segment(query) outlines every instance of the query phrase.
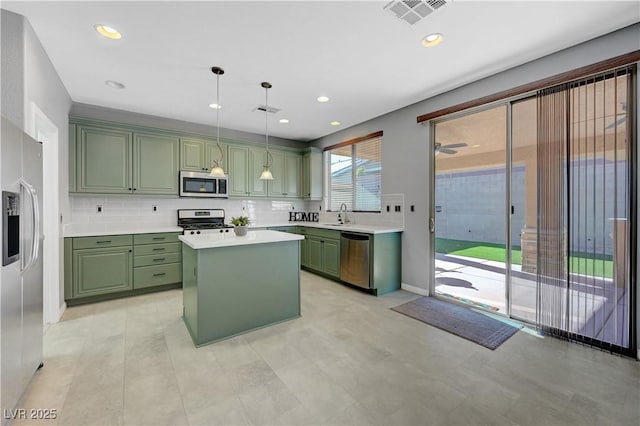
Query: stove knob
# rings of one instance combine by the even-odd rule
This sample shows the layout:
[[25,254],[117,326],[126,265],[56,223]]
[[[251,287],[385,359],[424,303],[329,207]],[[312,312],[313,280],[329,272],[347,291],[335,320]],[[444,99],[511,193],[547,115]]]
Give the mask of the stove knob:
[[196,234],[200,234],[202,232],[198,231],[197,230]]
[[229,231],[229,229],[227,229],[224,231],[228,233]]
[[194,231],[190,231],[190,234],[193,235],[194,235],[195,232]]
[[222,233],[225,231],[221,230],[218,232]]

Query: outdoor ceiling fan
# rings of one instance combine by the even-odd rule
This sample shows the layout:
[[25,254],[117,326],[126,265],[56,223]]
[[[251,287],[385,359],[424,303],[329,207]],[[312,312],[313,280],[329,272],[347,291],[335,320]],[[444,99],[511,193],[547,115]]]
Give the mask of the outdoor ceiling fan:
[[449,154],[455,154],[459,151],[454,150],[453,148],[458,148],[465,147],[468,145],[465,143],[457,143],[445,145],[443,145],[440,143],[436,142],[435,145],[435,154],[436,156],[440,154],[440,153]]
[[622,114],[615,114],[618,115],[623,115],[622,117],[610,124],[604,129],[608,130],[611,129],[623,123],[627,120],[627,102],[622,101],[621,104],[623,112]]

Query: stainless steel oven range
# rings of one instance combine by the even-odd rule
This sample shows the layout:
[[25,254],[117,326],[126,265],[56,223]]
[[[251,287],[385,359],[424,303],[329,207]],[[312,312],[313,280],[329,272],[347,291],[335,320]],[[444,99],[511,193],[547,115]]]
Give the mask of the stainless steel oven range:
[[222,209],[180,209],[178,212],[178,226],[183,228],[183,235],[193,235],[217,233],[228,233],[234,227],[225,223],[225,211]]

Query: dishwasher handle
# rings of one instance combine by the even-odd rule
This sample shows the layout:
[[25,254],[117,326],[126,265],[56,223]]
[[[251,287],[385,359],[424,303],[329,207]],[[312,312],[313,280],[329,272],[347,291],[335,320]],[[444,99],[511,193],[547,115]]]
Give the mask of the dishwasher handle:
[[366,241],[370,239],[370,238],[368,234],[361,234],[353,233],[341,232],[341,237],[346,239],[353,240],[362,241]]

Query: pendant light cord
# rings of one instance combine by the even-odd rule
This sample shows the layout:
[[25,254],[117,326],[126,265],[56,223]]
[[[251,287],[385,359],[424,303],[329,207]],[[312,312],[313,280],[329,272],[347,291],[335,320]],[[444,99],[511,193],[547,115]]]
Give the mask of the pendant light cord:
[[268,91],[269,87],[265,87],[265,103],[266,101],[265,110],[265,124],[266,146],[266,152],[267,156],[266,161],[266,165],[268,168],[269,164],[269,143],[268,122]]

